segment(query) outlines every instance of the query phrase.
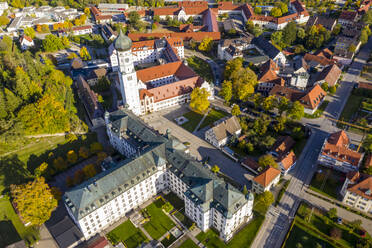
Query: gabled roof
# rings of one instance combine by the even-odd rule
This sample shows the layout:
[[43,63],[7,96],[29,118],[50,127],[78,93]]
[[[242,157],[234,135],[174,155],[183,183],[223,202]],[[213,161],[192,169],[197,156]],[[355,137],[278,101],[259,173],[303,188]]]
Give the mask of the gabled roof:
[[30,37],[26,35],[23,35],[21,38],[20,42],[22,45],[23,40],[27,40],[29,42],[33,42],[33,39]]
[[253,181],[259,184],[264,187],[266,187],[275,179],[281,174],[280,170],[277,169],[269,166],[270,167],[268,167],[253,179]]
[[340,131],[333,133],[328,137],[328,143],[338,146],[348,146],[349,144],[349,139],[345,131],[344,130],[340,130]]
[[271,151],[276,153],[277,155],[278,153],[278,157],[281,157],[286,154],[291,150],[295,143],[295,141],[289,136],[280,136],[275,142],[272,147],[271,150]]
[[319,85],[314,85],[300,100],[300,102],[310,109],[314,109],[320,104],[323,99],[327,94]]
[[342,19],[350,21],[354,21],[358,14],[356,11],[342,11],[339,17],[339,19]]
[[230,136],[235,134],[237,131],[241,130],[241,127],[238,118],[235,116],[233,116],[223,121],[217,125],[211,128],[216,137],[217,140],[220,141]]
[[252,43],[258,47],[271,59],[275,59],[276,57],[280,52],[276,47],[263,37],[263,35],[256,37],[252,40]]
[[334,18],[321,16],[311,16],[308,21],[306,25],[308,27],[310,27],[316,25],[321,25],[325,28],[329,30],[333,30],[332,29],[337,22],[338,21]]
[[285,170],[288,170],[296,161],[296,157],[294,152],[292,151],[291,151],[286,155],[284,156],[279,158],[277,161],[277,162],[282,164]]
[[351,185],[347,188],[347,191],[354,193],[363,197],[364,198],[371,200],[372,200],[372,176],[364,174],[359,174],[359,176],[356,180],[356,183]]
[[341,70],[337,65],[333,64],[326,67],[319,73],[317,77],[316,82],[320,81],[324,81],[323,80],[328,83],[329,86],[334,86],[337,82],[342,72]]
[[266,82],[274,80],[278,78],[277,72],[279,71],[279,68],[275,62],[271,59],[270,60],[264,63],[260,68],[260,73],[258,79],[259,82]]

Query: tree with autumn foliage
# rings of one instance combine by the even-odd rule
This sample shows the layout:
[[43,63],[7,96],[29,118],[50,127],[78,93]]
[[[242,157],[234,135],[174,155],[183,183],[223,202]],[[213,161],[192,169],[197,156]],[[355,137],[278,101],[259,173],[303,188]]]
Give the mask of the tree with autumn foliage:
[[213,39],[210,37],[205,37],[201,42],[198,47],[199,50],[202,51],[208,52],[212,49],[213,45]]
[[79,51],[80,57],[84,60],[90,60],[91,58],[90,54],[89,53],[89,52],[85,46],[83,46],[82,48],[81,46],[80,53]]
[[50,188],[43,177],[37,177],[35,180],[26,184],[18,185],[11,185],[11,194],[13,199],[13,203],[18,211],[23,221],[30,224],[39,226],[49,219],[53,210],[57,207],[58,202],[53,195]]
[[94,164],[89,164],[85,166],[82,170],[84,174],[86,180],[87,179],[94,177],[97,173],[97,172],[96,168]]
[[210,103],[208,99],[208,98],[210,95],[210,94],[205,88],[201,88],[197,87],[193,89],[193,90],[190,97],[191,97],[190,104],[190,108],[197,112],[201,113],[205,113],[205,112],[209,107]]
[[81,148],[80,146],[79,153],[79,157],[86,159],[89,157],[89,149],[84,146],[82,146]]

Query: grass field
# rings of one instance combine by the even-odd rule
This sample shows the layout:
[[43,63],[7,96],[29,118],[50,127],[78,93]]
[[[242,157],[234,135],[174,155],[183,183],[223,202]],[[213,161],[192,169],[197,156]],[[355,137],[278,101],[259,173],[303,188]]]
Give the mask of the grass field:
[[[356,233],[361,231],[357,230],[355,232],[348,226],[344,224],[337,224],[334,219],[331,219],[326,216],[324,212],[315,208],[313,212],[310,206],[302,203],[295,218],[295,222],[284,247],[317,247],[317,243],[325,247],[343,247],[348,248],[355,247],[359,244],[365,241],[372,242],[371,238],[367,233],[366,240],[363,240],[361,236]],[[336,228],[340,230],[341,235],[338,238],[332,237],[331,231]]]
[[214,122],[228,115],[229,114],[225,112],[220,110],[211,109],[207,116],[204,120],[202,124],[200,125],[200,129],[204,128],[204,127],[212,125]]
[[187,59],[188,66],[189,66],[198,74],[207,81],[213,83],[213,75],[212,70],[210,66],[207,62],[202,59],[195,56],[194,56]]
[[208,248],[225,248],[223,247],[231,248],[235,248],[250,247],[251,243],[252,243],[264,220],[263,215],[255,214],[254,218],[242,229],[237,233],[234,236],[229,242],[230,243],[226,244],[219,238],[218,233],[211,229],[206,232],[202,232],[198,234],[196,238],[204,244]]
[[3,197],[0,201],[0,247],[4,247],[8,245],[23,239],[30,243],[38,239],[39,234],[37,229],[33,227],[25,227],[14,210],[9,200]]
[[322,172],[317,171],[314,175],[310,184],[309,188],[319,193],[331,198],[336,199],[338,198],[338,193],[345,179],[345,175],[343,173],[323,167],[318,167],[320,168]]
[[130,220],[127,220],[109,233],[107,234],[107,238],[114,244],[116,244],[120,242],[122,242],[129,248],[133,248],[137,247],[147,240],[146,236],[142,233],[142,231],[134,226]]
[[188,121],[180,126],[184,127],[183,128],[190,132],[193,132],[201,120],[203,116],[204,115],[191,111],[183,115],[184,117],[188,119]]
[[196,248],[200,247],[196,245],[191,239],[188,239],[182,243],[179,247],[180,248]]
[[358,112],[359,108],[364,97],[352,94],[351,93],[340,116],[340,120],[342,120],[348,122],[350,121],[354,114]]
[[150,221],[144,224],[143,226],[148,233],[149,233],[152,238],[157,239],[158,239],[173,227],[175,226],[175,225],[171,219],[162,211],[162,206],[164,205],[164,201],[161,199],[159,199],[147,207],[146,206],[146,210],[150,216]]

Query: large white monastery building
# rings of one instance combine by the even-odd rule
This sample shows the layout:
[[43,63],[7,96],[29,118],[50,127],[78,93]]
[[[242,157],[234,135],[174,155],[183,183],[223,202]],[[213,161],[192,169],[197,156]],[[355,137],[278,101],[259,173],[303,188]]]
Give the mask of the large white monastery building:
[[[130,39],[121,32],[110,48],[110,59],[113,70],[118,72],[123,103],[136,115],[141,115],[174,106],[186,103],[190,100],[190,94],[195,87],[206,88],[210,93],[210,98],[213,99],[213,89],[210,84],[200,77],[190,68],[181,61],[184,56],[183,44],[181,39],[161,39],[139,44],[133,43]],[[140,70],[135,71],[135,65],[147,63],[159,62],[160,58],[164,59],[167,63]]]
[[245,196],[236,188],[220,179],[202,164],[196,161],[187,154],[188,150],[179,140],[171,136],[170,132],[163,136],[153,131],[136,116],[129,111],[120,110],[105,114],[107,132],[111,143],[119,152],[128,157],[92,178],[66,192],[62,198],[70,215],[87,239],[100,232],[120,219],[127,213],[166,189],[173,191],[184,201],[186,215],[197,224],[200,229],[204,231],[212,227],[219,231],[221,238],[227,241],[232,238],[235,231],[252,218],[253,194]]

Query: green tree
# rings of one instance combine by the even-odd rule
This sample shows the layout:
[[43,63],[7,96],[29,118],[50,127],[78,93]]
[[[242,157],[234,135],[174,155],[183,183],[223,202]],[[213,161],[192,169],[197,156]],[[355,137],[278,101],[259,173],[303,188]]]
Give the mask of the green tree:
[[225,78],[230,78],[233,72],[237,71],[243,68],[243,59],[241,58],[235,58],[235,59],[227,61],[225,67],[224,74]]
[[85,60],[90,60],[91,58],[91,57],[86,47],[84,46],[82,47],[81,48],[79,54],[82,59]]
[[277,123],[273,126],[275,127],[273,127],[276,132],[282,132],[285,128],[285,124],[287,120],[286,117],[282,116],[278,116],[276,119]]
[[211,169],[212,172],[216,174],[220,171],[220,168],[216,165],[214,165]]
[[282,15],[286,14],[287,12],[288,14],[288,7],[286,3],[282,2],[277,2],[276,5],[281,11]]
[[204,51],[208,52],[212,49],[213,45],[213,39],[209,37],[205,37],[201,42],[198,47],[198,48],[200,51]]
[[331,86],[331,88],[330,86],[329,91],[331,94],[335,94],[337,89],[335,85]]
[[253,121],[253,128],[254,132],[260,136],[262,136],[267,132],[268,126],[269,125],[271,121],[269,117],[267,115],[263,115]]
[[340,33],[342,28],[341,24],[337,24],[332,31],[332,33],[335,37],[336,36]]
[[304,39],[306,35],[306,33],[304,29],[302,28],[298,28],[297,31],[297,37],[300,39]]
[[24,34],[29,37],[33,39],[35,38],[36,32],[34,28],[30,27],[26,27],[24,30]]
[[354,53],[356,50],[356,46],[353,44],[351,44],[348,49],[348,51]]
[[271,204],[273,204],[275,200],[273,195],[270,191],[266,191],[262,193],[255,197],[254,208],[256,210],[263,215],[265,215],[267,210]]
[[90,147],[90,152],[91,154],[95,154],[103,150],[103,146],[98,142],[95,142],[91,144]]
[[366,30],[362,30],[361,32],[360,39],[361,43],[364,44],[368,42],[368,34]]
[[349,224],[352,228],[352,230],[360,229],[361,227],[362,221],[359,219],[355,219],[357,220],[354,220],[350,222],[349,223]]
[[296,23],[292,21],[293,22],[288,23],[283,30],[283,39],[284,43],[288,45],[292,45],[295,41],[297,37],[297,27]]
[[85,159],[89,157],[89,149],[84,146],[81,146],[79,150],[79,157],[80,157]]
[[365,139],[364,139],[362,144],[363,148],[369,152],[372,152],[372,134],[368,134]]
[[35,225],[39,226],[49,219],[53,210],[57,207],[58,202],[54,197],[48,185],[43,177],[38,177],[33,181],[26,184],[20,185],[11,185],[11,193],[13,200],[13,202],[22,218],[25,223],[31,223],[31,225]]
[[274,43],[281,48],[283,48],[287,45],[283,42],[283,32],[281,31],[276,31],[271,34],[271,39],[272,43]]
[[42,164],[35,169],[34,173],[35,177],[39,177],[47,170],[48,166],[49,165],[45,162],[42,163]]
[[6,102],[4,94],[4,93],[0,88],[0,119],[5,119],[7,116],[7,109]]
[[210,103],[208,99],[208,98],[210,95],[210,94],[205,88],[201,88],[197,87],[195,88],[194,88],[190,96],[191,97],[190,104],[191,109],[192,109],[197,112],[201,113],[205,113],[205,112],[209,107]]
[[330,219],[335,219],[337,216],[337,209],[335,208],[331,208],[328,212],[327,214]]
[[89,164],[84,167],[83,168],[82,170],[84,174],[85,179],[88,179],[94,177],[97,173],[97,172],[96,168],[94,164]]
[[294,101],[296,102],[292,103],[290,108],[288,112],[287,113],[288,117],[293,120],[300,120],[304,115],[304,106],[298,101]]
[[225,79],[222,84],[221,91],[220,89],[219,95],[223,97],[225,101],[225,102],[229,103],[232,97],[232,85],[231,81],[227,81]]
[[158,27],[157,26],[154,22],[151,27],[152,30],[154,30]]
[[10,22],[9,18],[6,16],[0,16],[0,26],[4,26],[9,24]]
[[327,82],[325,82],[321,84],[321,88],[325,91],[328,92],[329,88],[329,86]]
[[266,167],[270,166],[274,168],[278,168],[278,164],[276,163],[275,159],[272,155],[268,154],[264,155],[263,155],[259,158],[258,163],[262,168],[266,168]]
[[84,12],[86,16],[90,16],[90,10],[87,6],[85,9],[84,7]]
[[13,92],[6,88],[4,88],[4,94],[7,106],[7,108],[8,112],[12,113],[19,107],[21,103],[21,99],[14,94],[13,93]]
[[269,96],[265,98],[262,103],[262,106],[265,111],[269,111],[274,109],[274,105],[275,107],[277,103],[276,97],[274,96]]
[[271,16],[276,17],[280,17],[282,16],[282,12],[280,8],[276,7],[272,8],[272,9],[270,13]]
[[247,195],[249,192],[245,184],[243,187],[243,189],[242,193],[245,195]]
[[73,164],[77,162],[78,157],[74,150],[71,150],[67,152],[67,161],[71,164]]
[[131,11],[128,16],[129,20],[130,23],[135,25],[137,23],[140,21],[140,14],[139,16],[138,12],[134,11]]
[[262,8],[260,7],[255,7],[254,9],[254,13],[260,15],[262,12]]
[[236,104],[234,104],[233,108],[232,106],[231,114],[234,116],[239,116],[241,113],[239,106]]
[[160,17],[158,15],[154,15],[153,17],[153,21],[157,23],[161,22],[160,21]]
[[372,10],[368,10],[364,15],[363,14],[362,21],[367,24],[372,24]]

